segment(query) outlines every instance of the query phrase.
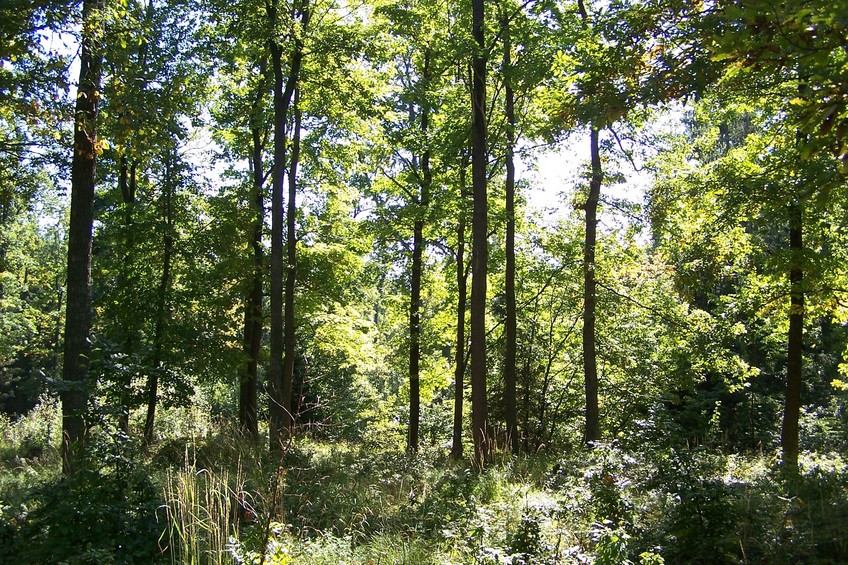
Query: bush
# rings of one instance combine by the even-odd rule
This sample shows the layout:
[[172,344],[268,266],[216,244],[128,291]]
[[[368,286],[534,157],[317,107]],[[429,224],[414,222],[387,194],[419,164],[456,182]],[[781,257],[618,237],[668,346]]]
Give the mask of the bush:
[[74,475],[43,485],[34,492],[31,504],[33,508],[0,551],[0,561],[14,563],[150,563],[160,552],[157,544],[161,531],[161,525],[157,523],[156,512],[160,502],[156,490],[148,476],[134,472],[127,476],[119,476],[89,469],[77,471]]
[[58,476],[55,458],[52,472],[43,472],[32,479],[31,485],[16,494],[21,500],[4,512],[3,542],[0,546],[0,563],[151,563],[160,553],[158,541],[164,525],[157,522],[157,509],[162,501],[152,479],[138,463],[140,454],[121,436],[94,435],[90,438],[88,459],[70,476]]

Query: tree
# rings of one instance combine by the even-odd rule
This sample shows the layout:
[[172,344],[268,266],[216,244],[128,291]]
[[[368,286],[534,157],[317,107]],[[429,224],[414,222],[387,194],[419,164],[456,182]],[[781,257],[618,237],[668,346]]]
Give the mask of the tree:
[[[285,300],[283,274],[287,268],[293,286],[295,264],[283,267],[283,203],[284,173],[287,161],[288,114],[298,82],[304,54],[303,33],[309,22],[309,8],[305,1],[297,5],[295,18],[299,20],[287,22],[291,27],[292,50],[287,60],[288,74],[283,73],[283,45],[280,29],[284,24],[277,0],[271,0],[266,7],[269,28],[272,34],[270,45],[270,55],[274,76],[274,142],[272,176],[271,223],[271,324],[270,363],[268,375],[270,388],[271,448],[275,450],[280,448],[290,432],[293,421],[291,410],[291,396],[293,361],[292,354],[285,360],[284,355],[293,350],[294,338],[293,302]],[[291,230],[287,236],[293,238],[294,217],[285,222]],[[289,202],[289,211],[295,211],[294,202]],[[292,197],[292,183],[288,194]]]
[[244,348],[247,359],[244,373],[240,379],[239,402],[239,425],[246,435],[255,442],[258,438],[257,389],[257,377],[263,329],[263,274],[265,262],[262,241],[264,222],[264,188],[266,177],[263,156],[265,147],[266,133],[262,120],[262,105],[265,99],[267,65],[264,58],[259,67],[259,82],[256,88],[250,118],[251,150],[250,160],[252,176],[251,181],[252,195],[250,199],[250,207],[252,212],[250,241],[253,257],[253,269],[244,308]]
[[486,70],[487,60],[484,30],[485,16],[483,0],[472,0],[472,36],[475,42],[471,62],[472,75],[471,94],[472,123],[471,136],[473,209],[472,224],[472,268],[470,352],[471,367],[472,431],[475,453],[473,459],[482,466],[488,458],[489,449],[488,444],[486,334],[487,270],[488,258],[487,134],[486,111]]
[[502,6],[503,13],[500,21],[503,46],[502,68],[504,84],[506,131],[506,145],[505,164],[506,168],[505,191],[506,235],[505,246],[506,260],[504,289],[506,302],[505,343],[503,376],[504,380],[504,411],[506,423],[506,438],[511,451],[515,456],[519,453],[520,440],[517,425],[516,392],[517,320],[515,282],[515,191],[516,187],[514,153],[516,137],[515,95],[511,77],[515,71],[512,66],[512,42],[510,28],[510,17]]
[[[725,360],[735,359],[739,369],[715,361],[705,386],[721,395],[722,428],[734,444],[751,445],[737,435],[739,412],[746,410],[748,441],[772,441],[780,409],[770,398],[782,397],[784,419],[780,433],[785,465],[796,469],[800,443],[799,425],[803,406],[821,402],[821,377],[836,370],[829,362],[813,361],[812,351],[823,347],[820,340],[833,320],[840,319],[841,254],[830,230],[821,228],[842,207],[833,189],[841,183],[837,158],[822,152],[804,159],[792,116],[785,114],[787,89],[760,88],[754,99],[748,86],[723,82],[697,106],[690,127],[694,133],[686,143],[689,148],[670,156],[678,173],[656,186],[653,206],[657,235],[677,233],[676,249],[669,254],[678,270],[677,285],[691,303],[714,318],[714,335],[726,344]],[[685,153],[694,157],[684,171],[678,166]],[[682,215],[671,213],[671,193]],[[754,402],[766,396],[769,402]]]
[[[844,18],[844,10],[822,2],[804,3],[792,2],[776,7],[760,2],[742,6],[726,5],[706,19],[706,28],[714,32],[706,37],[706,43],[714,52],[713,58],[725,65],[724,83],[732,88],[739,85],[743,77],[756,82],[763,90],[779,97],[784,103],[784,122],[794,129],[802,169],[822,150],[828,150],[844,174],[848,161],[846,134],[848,97],[844,89],[846,62],[844,26],[840,23]],[[803,332],[805,312],[805,270],[801,258],[810,250],[804,246],[804,229],[807,204],[815,194],[829,194],[829,188],[814,177],[807,177],[808,186],[799,187],[791,197],[787,219],[789,229],[788,248],[794,258],[788,266],[790,293],[789,326],[787,336],[787,381],[781,442],[784,461],[788,468],[797,470],[803,362]]]
[[[262,240],[265,230],[266,195],[268,175],[268,148],[273,119],[268,99],[273,77],[269,62],[268,44],[262,39],[268,27],[267,14],[262,13],[261,2],[246,1],[235,5],[225,4],[215,6],[211,13],[215,24],[209,32],[209,41],[214,42],[216,57],[222,61],[219,104],[214,108],[214,134],[224,149],[221,159],[229,166],[229,174],[238,179],[236,194],[225,196],[222,201],[248,211],[247,217],[234,217],[236,229],[244,231],[246,248],[240,249],[247,264],[237,261],[243,282],[242,352],[244,357],[239,375],[238,417],[240,430],[253,441],[258,441],[258,388],[264,326],[263,316],[266,272],[266,250]],[[248,162],[247,174],[239,170],[239,163]],[[238,203],[231,202],[234,195]],[[229,40],[236,35],[237,41]]]
[[144,404],[147,414],[142,431],[147,443],[153,441],[158,403],[187,402],[191,389],[187,371],[175,370],[178,365],[197,358],[193,354],[174,358],[175,342],[186,343],[191,337],[181,327],[189,310],[175,299],[174,282],[197,266],[196,257],[189,257],[184,231],[195,234],[202,199],[187,145],[208,94],[208,80],[197,61],[208,60],[208,54],[196,48],[198,36],[197,7],[180,3],[162,4],[138,3],[112,12],[104,52],[104,87],[101,134],[111,142],[102,154],[101,184],[114,190],[98,191],[96,206],[102,218],[95,237],[97,251],[94,259],[95,319],[98,342],[92,358],[102,393],[110,400],[102,410],[115,413],[120,428],[128,434],[131,411]]
[[51,171],[67,166],[68,127],[71,110],[66,93],[68,57],[40,39],[66,23],[74,9],[62,2],[36,2],[10,2],[4,5],[0,34],[0,157],[0,316],[0,407],[8,414],[23,414],[34,405],[45,388],[44,374],[54,380],[60,373],[61,330],[64,324],[66,259],[64,209],[53,196],[67,189]]
[[74,124],[74,138],[71,175],[71,211],[68,238],[67,298],[62,377],[66,384],[62,396],[63,426],[63,472],[68,475],[74,471],[78,457],[84,452],[85,418],[87,408],[89,337],[91,318],[91,254],[94,211],[95,167],[98,153],[103,149],[97,138],[102,56],[102,29],[104,0],[84,0],[82,7],[82,27],[80,65]]
[[466,249],[467,210],[466,199],[466,186],[467,157],[460,163],[458,185],[459,209],[459,216],[456,227],[456,239],[455,264],[457,292],[456,315],[456,329],[454,367],[454,417],[452,434],[451,457],[457,460],[462,457],[463,449],[463,429],[464,379],[467,367],[466,344],[467,280],[469,270],[466,265],[465,255]]

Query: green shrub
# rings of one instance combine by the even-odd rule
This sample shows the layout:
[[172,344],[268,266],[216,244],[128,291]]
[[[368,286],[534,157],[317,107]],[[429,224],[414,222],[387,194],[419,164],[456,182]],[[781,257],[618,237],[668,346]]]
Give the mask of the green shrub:
[[41,486],[33,492],[32,503],[33,509],[0,552],[0,561],[14,563],[150,563],[160,554],[158,542],[162,527],[157,522],[156,510],[160,503],[157,491],[147,475],[135,472],[122,476],[91,469],[81,469],[71,476]]

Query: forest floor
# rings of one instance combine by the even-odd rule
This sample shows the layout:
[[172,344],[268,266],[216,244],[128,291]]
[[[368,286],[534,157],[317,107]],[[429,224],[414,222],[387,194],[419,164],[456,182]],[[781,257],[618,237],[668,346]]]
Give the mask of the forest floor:
[[147,452],[119,434],[99,434],[90,441],[91,464],[68,479],[61,476],[55,405],[47,404],[21,420],[0,420],[0,563],[380,563],[385,564],[522,563],[848,563],[848,460],[838,454],[804,453],[799,475],[787,476],[772,454],[728,454],[712,449],[682,449],[645,445],[636,452],[613,444],[561,454],[544,453],[519,457],[498,455],[483,472],[468,461],[450,461],[443,446],[426,446],[416,455],[382,442],[331,442],[300,438],[277,456],[245,442],[225,427],[175,429]]

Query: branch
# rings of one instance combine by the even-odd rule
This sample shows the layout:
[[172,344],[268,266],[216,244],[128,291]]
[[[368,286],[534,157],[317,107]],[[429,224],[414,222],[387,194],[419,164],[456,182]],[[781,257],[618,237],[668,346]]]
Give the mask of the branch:
[[642,172],[645,168],[637,166],[633,158],[632,152],[628,151],[624,148],[620,138],[615,130],[611,127],[607,128],[612,134],[615,139],[617,144],[619,148],[633,168],[637,172]]
[[627,295],[621,293],[597,280],[596,281],[596,285],[619,297],[624,299],[647,311],[673,325],[679,327],[688,329],[685,324],[666,315],[656,309],[641,302]]

